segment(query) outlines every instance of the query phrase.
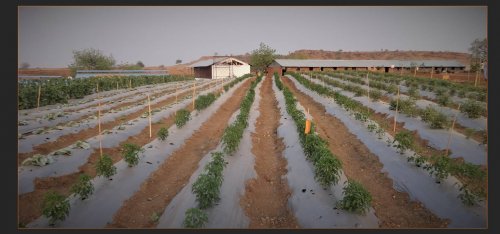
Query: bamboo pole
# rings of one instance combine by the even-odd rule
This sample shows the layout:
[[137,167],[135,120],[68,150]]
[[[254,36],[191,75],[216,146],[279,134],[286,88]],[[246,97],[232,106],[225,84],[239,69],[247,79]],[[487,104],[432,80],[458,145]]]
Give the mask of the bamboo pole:
[[98,133],[99,142],[100,156],[102,159],[103,154],[102,149],[102,139],[101,122],[100,118],[101,116],[101,102],[99,92],[99,83],[97,83],[97,90],[96,88],[98,99],[98,128],[99,134]]
[[193,89],[192,100],[192,106],[194,110],[195,107],[195,99],[196,85],[196,81],[193,85]]
[[149,136],[151,139],[152,135],[152,122],[151,111],[150,96],[151,95],[147,94],[148,100],[148,104],[149,116],[148,114],[149,118]]
[[477,86],[478,76],[479,75],[479,71],[476,71],[476,74],[474,86],[476,87]]
[[132,88],[131,83],[131,79],[129,79],[129,89],[131,89]]
[[400,88],[398,84],[397,96],[397,100],[395,112],[394,118],[393,131],[395,134],[396,130],[396,126],[398,110],[399,98],[400,92]]
[[[455,123],[457,118],[457,114],[455,114],[449,133],[448,141],[445,153],[445,156],[448,156],[449,148],[451,142],[451,138]],[[457,109],[459,112],[460,108],[461,102],[460,104],[459,102],[458,109]]]
[[39,82],[38,85],[38,90],[37,105],[37,111],[38,111],[40,106],[41,92],[41,82]]

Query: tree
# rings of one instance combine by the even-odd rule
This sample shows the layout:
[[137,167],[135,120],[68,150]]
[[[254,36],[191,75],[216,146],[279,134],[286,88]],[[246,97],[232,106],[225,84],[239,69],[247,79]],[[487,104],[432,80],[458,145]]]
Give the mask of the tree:
[[181,59],[177,59],[176,62],[176,64],[181,64],[182,62],[182,60]]
[[20,68],[25,69],[29,68],[30,66],[30,64],[26,62],[22,62],[24,63],[21,63]]
[[142,61],[138,61],[136,64],[136,66],[138,66],[142,68],[146,67],[145,66],[143,62]]
[[488,51],[487,39],[486,38],[482,40],[478,39],[477,39],[472,42],[470,47],[469,50],[471,53],[471,71],[475,72],[476,71],[480,69],[481,69],[482,62],[483,63],[487,61]]
[[255,70],[262,72],[264,72],[269,65],[273,62],[276,57],[276,53],[275,55],[276,50],[271,48],[263,43],[260,43],[260,45],[259,49],[253,50],[251,54],[251,63]]
[[104,55],[101,51],[92,48],[88,48],[80,51],[73,51],[73,57],[74,61],[69,67],[73,76],[75,76],[77,70],[108,70],[112,68],[115,64],[115,60],[112,55],[108,56]]

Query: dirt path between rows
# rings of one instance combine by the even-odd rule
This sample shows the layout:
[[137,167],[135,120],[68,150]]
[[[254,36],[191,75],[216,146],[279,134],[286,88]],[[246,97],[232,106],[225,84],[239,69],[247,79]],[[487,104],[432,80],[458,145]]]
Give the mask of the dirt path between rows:
[[255,163],[254,168],[257,174],[256,178],[250,180],[246,182],[246,191],[240,202],[241,207],[245,210],[246,215],[250,218],[250,228],[300,228],[296,219],[290,210],[287,205],[291,193],[286,180],[281,178],[287,173],[287,162],[283,155],[283,151],[285,146],[281,138],[278,138],[277,129],[279,127],[280,113],[277,107],[277,101],[273,94],[272,83],[272,75],[265,78],[261,87],[259,110],[260,114],[255,123],[255,133],[252,133],[252,152],[255,156]]
[[289,87],[301,105],[309,109],[315,123],[318,127],[318,134],[328,142],[329,149],[343,162],[343,170],[348,178],[353,179],[359,182],[369,191],[373,198],[372,205],[379,220],[381,228],[431,228],[446,227],[450,221],[441,219],[427,209],[419,202],[411,201],[408,194],[400,192],[394,189],[392,179],[388,178],[386,174],[382,172],[383,166],[378,159],[354,134],[350,133],[346,126],[338,119],[332,115],[326,114],[326,109],[320,104],[316,102],[309,96],[298,90],[293,83],[288,78],[283,77],[284,84]]
[[131,197],[127,199],[113,217],[113,222],[106,227],[111,228],[152,228],[157,225],[149,217],[155,212],[161,217],[166,207],[179,191],[187,184],[190,177],[197,168],[198,164],[202,157],[212,150],[216,148],[220,141],[224,131],[232,114],[239,109],[241,102],[250,86],[250,82],[255,79],[248,79],[234,92],[233,96],[226,101],[189,139],[164,162],[149,177],[141,186],[139,190]]
[[[44,143],[33,147],[33,151],[26,153],[18,153],[18,167],[27,158],[32,156],[36,154],[41,154],[45,155],[55,150],[69,146],[73,144],[79,140],[84,140],[93,136],[98,135],[98,126],[93,127],[85,129],[78,132],[65,135],[59,137],[56,141]],[[102,131],[113,128],[121,123],[129,121],[135,119],[139,117],[148,110],[148,106],[146,106],[139,110],[121,117],[109,122],[101,123],[101,129]],[[151,105],[151,109],[158,108],[169,104],[175,102],[176,97],[171,97],[155,104]],[[186,96],[192,95],[192,91],[191,90],[178,94],[178,100]],[[200,88],[202,90],[208,88],[208,84]]]

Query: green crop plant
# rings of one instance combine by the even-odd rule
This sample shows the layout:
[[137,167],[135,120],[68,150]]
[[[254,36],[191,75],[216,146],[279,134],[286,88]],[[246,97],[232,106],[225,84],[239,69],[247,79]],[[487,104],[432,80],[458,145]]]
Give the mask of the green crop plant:
[[415,163],[416,166],[419,167],[423,166],[427,160],[426,159],[426,158],[419,155],[415,153],[414,155],[407,158],[408,163],[409,162],[411,162]]
[[344,197],[338,204],[340,208],[346,210],[350,212],[354,212],[364,214],[369,209],[371,205],[372,197],[368,191],[359,183],[353,180],[349,180],[343,190]]
[[382,96],[382,92],[378,90],[370,90],[370,94],[369,92],[370,97],[372,100],[373,101],[378,101]]
[[190,115],[191,113],[189,111],[185,109],[181,109],[176,112],[175,119],[175,123],[178,128],[180,128],[184,126],[190,119]]
[[367,129],[370,131],[368,132],[372,132],[376,130],[377,129],[377,125],[372,123],[368,124]]
[[112,158],[105,154],[103,154],[103,155],[97,162],[95,166],[97,176],[103,176],[107,178],[109,178],[114,175],[116,174],[116,168],[113,164]]
[[439,129],[446,128],[450,125],[450,121],[448,117],[444,114],[438,111],[432,107],[431,106],[427,106],[422,112],[421,117],[423,121],[429,123],[431,128],[434,129]]
[[450,174],[453,168],[452,161],[448,156],[443,156],[435,155],[431,157],[431,159],[432,165],[424,167],[424,169],[428,170],[431,175],[435,176],[437,184],[438,183],[447,178]]
[[451,102],[450,98],[448,94],[443,94],[441,95],[437,95],[437,97],[436,101],[439,105],[444,106],[448,106],[452,103]]
[[420,94],[418,90],[415,86],[411,85],[413,86],[409,87],[408,92],[408,94],[411,98],[418,99],[420,98]]
[[183,222],[183,226],[187,228],[202,228],[207,221],[208,223],[208,214],[204,211],[197,208],[191,208],[187,210],[185,214],[185,218]]
[[49,225],[53,226],[58,221],[63,221],[69,213],[70,207],[69,201],[65,197],[65,196],[53,191],[49,191],[49,192],[45,194],[41,205],[42,210],[42,214],[49,219]]
[[398,143],[394,145],[399,151],[402,154],[407,150],[412,148],[414,144],[414,141],[413,136],[411,132],[406,130],[402,130],[404,131],[401,131],[396,134],[392,143]]
[[90,176],[85,174],[81,174],[78,179],[78,180],[71,188],[71,192],[76,194],[80,196],[81,200],[84,200],[90,196],[94,191],[94,187],[91,181],[91,177]]
[[468,189],[467,185],[464,185],[460,187],[459,191],[461,192],[458,196],[459,200],[460,198],[463,204],[468,206],[472,206],[481,201],[480,197],[473,193]]
[[470,118],[474,119],[480,117],[485,111],[485,110],[479,102],[471,100],[467,100],[462,106],[460,109],[461,112],[464,113]]
[[406,99],[399,99],[399,101],[395,99],[392,99],[390,103],[389,109],[392,110],[396,110],[396,106],[397,106],[398,112],[405,114],[411,117],[414,117],[418,115],[419,111],[420,110],[416,107],[415,100],[414,100],[410,98]]
[[125,143],[123,146],[122,151],[122,155],[124,159],[128,164],[129,167],[132,167],[138,164],[139,160],[139,153],[144,152],[144,149],[137,145],[129,143]]
[[160,129],[157,134],[158,138],[162,141],[165,141],[169,134],[168,131],[168,129],[164,127],[160,128]]
[[192,187],[193,194],[197,195],[196,196],[196,200],[198,203],[200,208],[205,209],[213,206],[219,199],[220,187],[223,181],[223,176],[222,172],[227,163],[223,160],[223,155],[221,152],[212,153],[212,161],[205,166],[205,173],[201,174],[193,184]]
[[195,109],[199,111],[203,110],[204,109],[213,103],[217,98],[217,97],[214,93],[210,93],[206,95],[200,95],[195,101]]

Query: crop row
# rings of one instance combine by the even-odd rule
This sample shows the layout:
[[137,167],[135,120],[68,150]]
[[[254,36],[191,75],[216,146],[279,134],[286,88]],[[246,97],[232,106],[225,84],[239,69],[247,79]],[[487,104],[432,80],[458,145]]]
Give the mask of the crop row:
[[[304,130],[306,126],[306,119],[304,113],[296,108],[296,101],[292,93],[288,88],[283,86],[277,74],[275,74],[275,82],[280,90],[281,88],[285,97],[286,110],[295,122],[300,141],[307,159],[313,163],[315,170],[315,178],[319,184],[325,187],[338,184],[342,167],[342,163],[328,148],[327,142],[314,132],[314,124],[311,124],[311,131],[307,135]],[[364,213],[371,205],[371,195],[362,185],[355,181],[349,179],[348,185],[344,187],[344,198],[339,203],[334,205],[346,210]]]
[[[481,185],[485,183],[486,177],[486,173],[477,165],[465,162],[453,161],[446,155],[438,155],[428,158],[423,157],[421,153],[424,150],[415,143],[413,137],[409,131],[403,130],[396,134],[393,142],[388,142],[388,147],[392,144],[399,149],[401,153],[409,149],[414,151],[416,154],[408,159],[409,162],[413,161],[417,162],[417,166],[425,162],[429,163],[423,169],[429,171],[431,175],[434,175],[438,182],[446,178],[450,175],[453,175],[460,179],[463,185],[460,189],[461,193],[460,197],[464,204],[472,204],[480,200],[486,193]],[[313,83],[296,73],[290,74],[300,83],[309,89],[320,94],[333,98],[336,103],[348,111],[353,111],[356,119],[363,122],[372,122],[366,126],[370,132],[374,131],[378,134],[380,140],[385,131],[383,127],[375,121],[368,118],[373,114],[373,110],[368,110],[359,102],[351,99],[337,92],[335,92],[321,85]]]
[[169,75],[165,76],[139,76],[131,78],[127,77],[107,77],[103,78],[99,77],[95,77],[84,79],[72,79],[74,80],[64,79],[32,80],[19,82],[18,93],[18,109],[27,109],[37,107],[38,98],[38,94],[40,90],[40,106],[63,103],[67,103],[69,99],[78,99],[96,92],[97,83],[99,86],[99,91],[104,91],[113,90],[119,88],[131,88],[139,86],[179,81],[192,80],[193,78],[189,76],[184,76]]
[[[212,153],[212,161],[207,164],[204,169],[204,173],[200,174],[192,186],[192,191],[196,198],[198,205],[197,207],[186,210],[185,217],[183,224],[185,228],[201,228],[208,220],[208,215],[204,210],[213,206],[219,199],[220,187],[223,181],[223,177],[222,173],[224,168],[227,164],[224,159],[224,153],[231,155],[237,149],[243,135],[243,131],[248,125],[248,118],[251,106],[253,103],[255,95],[255,88],[262,78],[260,75],[256,80],[252,82],[251,86],[242,102],[240,106],[240,112],[237,117],[235,122],[225,129],[223,137],[224,152],[216,152]],[[230,87],[249,76],[245,76],[233,81]]]

